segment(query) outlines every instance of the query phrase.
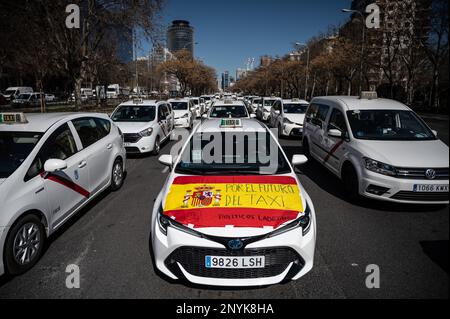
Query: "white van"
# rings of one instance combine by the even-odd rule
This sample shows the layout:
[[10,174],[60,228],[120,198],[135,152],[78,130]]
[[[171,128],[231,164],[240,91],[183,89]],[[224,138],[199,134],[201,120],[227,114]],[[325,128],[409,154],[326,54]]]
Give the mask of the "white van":
[[25,94],[34,93],[33,88],[29,87],[10,87],[8,88],[7,88],[3,95],[8,101],[12,101],[13,100],[21,94]]

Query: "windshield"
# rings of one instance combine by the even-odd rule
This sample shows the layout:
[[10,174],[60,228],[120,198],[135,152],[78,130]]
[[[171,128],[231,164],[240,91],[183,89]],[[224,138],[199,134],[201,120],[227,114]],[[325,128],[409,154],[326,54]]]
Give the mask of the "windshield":
[[107,91],[110,92],[116,92],[116,88],[108,88]]
[[284,104],[283,107],[284,113],[291,114],[305,114],[307,110],[308,106],[308,104]]
[[155,118],[155,106],[154,105],[150,106],[122,106],[113,114],[112,119],[115,122],[152,122]]
[[4,94],[7,95],[11,95],[15,93],[17,91],[15,90],[6,90]]
[[373,140],[400,140],[404,141],[419,140],[436,140],[435,135],[415,113],[411,111],[393,110],[367,110],[361,111],[347,111],[349,121],[354,137],[358,139]]
[[266,107],[270,107],[274,104],[275,100],[264,100],[264,106]]
[[253,100],[253,102],[251,103],[256,104],[261,104],[261,99],[256,99],[258,100]]
[[199,100],[198,99],[194,99],[192,100],[194,104],[194,105],[198,105],[199,104]]
[[172,106],[173,110],[188,110],[188,103],[186,102],[170,102]]
[[34,148],[42,136],[42,133],[24,132],[0,132],[0,178],[7,178],[15,172],[17,168],[19,168]]
[[177,174],[202,175],[261,175],[286,174],[291,172],[290,167],[276,141],[266,132],[229,132],[215,132],[213,133],[198,133],[193,135],[182,155],[180,161],[175,170]]
[[241,105],[236,105],[232,106],[215,106],[212,111],[210,115],[210,118],[239,118],[248,117],[248,115],[245,106]]

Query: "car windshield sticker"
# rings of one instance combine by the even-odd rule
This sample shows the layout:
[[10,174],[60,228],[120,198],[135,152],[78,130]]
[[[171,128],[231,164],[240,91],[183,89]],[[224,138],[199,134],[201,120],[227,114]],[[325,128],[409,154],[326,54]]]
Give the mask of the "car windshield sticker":
[[291,177],[273,176],[197,176],[195,177],[177,177],[172,184],[165,202],[164,213],[167,216],[184,225],[190,225],[197,228],[224,227],[228,226],[241,227],[254,227],[258,228],[269,227],[277,228],[282,225],[298,218],[303,211],[299,188],[295,179]]

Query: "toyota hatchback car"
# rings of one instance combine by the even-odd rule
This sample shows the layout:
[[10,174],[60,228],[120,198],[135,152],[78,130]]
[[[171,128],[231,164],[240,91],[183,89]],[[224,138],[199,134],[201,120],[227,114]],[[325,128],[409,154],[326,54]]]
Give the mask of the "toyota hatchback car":
[[364,92],[361,97],[319,97],[312,101],[305,118],[303,146],[305,154],[315,159],[337,176],[342,179],[347,194],[351,199],[363,196],[384,201],[419,204],[449,204],[449,149],[419,116],[406,106],[396,101],[377,98],[376,93]]
[[154,205],[151,226],[151,245],[156,268],[171,279],[183,279],[196,284],[218,286],[256,286],[276,284],[280,282],[299,279],[311,270],[313,265],[316,237],[316,219],[312,201],[296,176],[294,166],[303,164],[308,160],[302,155],[294,155],[290,163],[271,131],[260,122],[249,119],[210,119],[198,125],[178,157],[164,155],[160,157],[160,162],[172,170]]
[[15,275],[23,273],[34,266],[43,253],[45,241],[72,216],[106,189],[118,190],[123,185],[126,157],[122,135],[118,129],[106,115],[91,113],[72,114],[68,113],[36,114],[0,113],[0,270],[0,275],[5,272]]

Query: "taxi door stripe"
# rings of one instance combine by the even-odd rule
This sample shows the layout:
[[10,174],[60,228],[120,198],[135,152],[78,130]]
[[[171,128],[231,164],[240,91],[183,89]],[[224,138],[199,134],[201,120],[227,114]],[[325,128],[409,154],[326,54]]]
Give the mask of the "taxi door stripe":
[[344,142],[344,140],[340,140],[342,141],[337,142],[327,155],[324,160],[324,163],[327,163],[330,159],[331,157],[335,157],[334,155],[335,153]]
[[46,178],[44,175],[40,175],[42,176],[46,179],[52,181],[68,188],[78,193],[83,196],[83,197],[88,198],[90,197],[90,193],[82,187],[78,185],[71,181],[56,175],[48,175]]
[[249,176],[243,175],[241,176],[184,176],[175,178],[173,184],[176,185],[201,184],[209,183],[210,184],[269,184],[292,185],[298,185],[295,179],[289,176]]

